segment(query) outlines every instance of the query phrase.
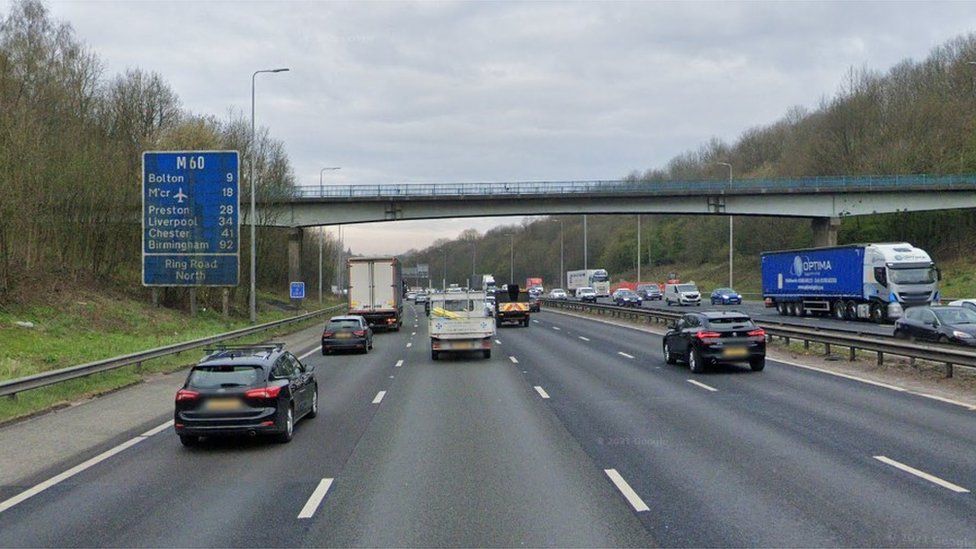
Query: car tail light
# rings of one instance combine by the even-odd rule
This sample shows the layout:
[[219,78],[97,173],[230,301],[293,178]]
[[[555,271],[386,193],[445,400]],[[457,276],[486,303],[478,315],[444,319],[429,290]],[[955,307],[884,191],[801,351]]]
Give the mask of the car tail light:
[[700,331],[695,334],[697,338],[704,343],[713,343],[719,340],[721,334],[717,332],[707,331]]
[[765,340],[766,333],[764,329],[760,328],[753,330],[749,331],[747,334],[750,338],[754,338],[758,340]]
[[245,398],[266,399],[270,399],[277,398],[283,386],[270,386],[256,389],[251,389],[245,392]]
[[356,336],[361,337],[366,335],[366,331],[364,330],[357,330],[352,333]]
[[199,398],[200,394],[199,392],[186,389],[180,389],[176,394],[175,398],[176,402],[189,401]]
[[328,331],[324,331],[322,337],[325,338],[330,338],[334,336],[335,334],[334,332]]

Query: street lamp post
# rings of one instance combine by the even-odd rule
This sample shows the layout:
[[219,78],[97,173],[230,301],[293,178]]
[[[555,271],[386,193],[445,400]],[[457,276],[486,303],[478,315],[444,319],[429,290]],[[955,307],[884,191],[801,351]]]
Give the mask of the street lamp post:
[[[729,287],[733,288],[733,219],[732,215],[728,215],[729,233],[729,263],[728,267],[729,271]],[[731,163],[721,162],[716,163],[727,167],[729,171],[729,190],[732,190],[733,175],[732,174],[732,167]],[[726,199],[726,204],[729,202]]]
[[584,270],[588,269],[588,253],[587,222],[587,217],[584,213],[583,218],[583,240],[584,262]]
[[[324,231],[320,230],[318,246],[319,250],[318,265],[318,299],[320,306],[323,302],[323,259]],[[324,172],[328,170],[332,171],[342,169],[339,167],[325,167],[320,170],[320,196],[324,195],[324,185],[323,176]]]
[[561,219],[559,220],[560,228],[560,270],[559,275],[557,279],[561,280],[559,287],[563,286],[562,280],[565,275],[564,266],[564,250],[563,227],[563,220]]
[[509,284],[515,284],[514,273],[514,233],[510,233],[511,244],[510,259],[510,275]]
[[288,67],[255,71],[252,75],[251,100],[251,135],[249,151],[250,207],[250,283],[249,310],[251,323],[256,323],[257,319],[256,306],[256,192],[256,184],[254,176],[255,150],[255,83],[257,75],[263,73],[276,73],[289,71]]
[[641,215],[637,213],[637,266],[636,273],[637,283],[641,282]]

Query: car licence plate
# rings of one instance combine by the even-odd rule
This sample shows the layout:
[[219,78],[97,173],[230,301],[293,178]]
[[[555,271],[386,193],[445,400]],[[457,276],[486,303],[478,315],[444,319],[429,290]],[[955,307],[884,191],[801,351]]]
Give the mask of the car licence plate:
[[209,399],[206,404],[206,409],[213,411],[220,411],[235,410],[241,408],[243,404],[239,399],[233,398],[216,398],[214,399]]
[[451,344],[451,347],[455,349],[469,349],[473,348],[473,346],[471,342],[463,341],[459,342],[455,342]]
[[734,347],[730,348],[723,349],[723,357],[728,358],[740,358],[744,357],[748,355],[748,350],[743,347]]
[[351,338],[351,334],[349,333],[340,333],[336,334],[336,339],[346,339]]

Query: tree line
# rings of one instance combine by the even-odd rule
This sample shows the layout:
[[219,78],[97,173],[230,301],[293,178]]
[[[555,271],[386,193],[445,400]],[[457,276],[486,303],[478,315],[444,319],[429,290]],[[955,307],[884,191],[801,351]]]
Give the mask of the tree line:
[[[213,149],[239,150],[242,161],[241,204],[250,202],[246,158],[254,159],[260,200],[286,198],[295,188],[295,176],[282,142],[261,127],[252,141],[249,120],[239,111],[220,117],[187,111],[178,95],[160,75],[135,68],[118,75],[106,75],[103,61],[76,36],[69,24],[54,20],[39,0],[17,0],[6,15],[0,14],[0,267],[0,301],[18,299],[18,288],[35,287],[38,280],[50,285],[101,284],[136,287],[140,284],[141,153],[146,150]],[[286,230],[258,227],[259,286],[285,288],[287,284]],[[241,287],[233,292],[233,303],[243,305],[247,300],[249,231],[241,230]],[[336,253],[336,242],[324,234],[305,230],[306,249],[316,249],[322,237],[330,258]],[[317,254],[305,254],[303,273],[317,273]],[[180,303],[183,292],[173,289],[163,297],[171,303]],[[219,303],[219,292],[202,292],[199,299]],[[333,279],[335,262],[326,261],[326,281]],[[241,213],[242,224],[248,222],[246,208]]]
[[[814,108],[794,107],[773,123],[748,129],[732,143],[715,138],[670,160],[664,167],[632,172],[625,179],[653,185],[664,181],[726,180],[729,168],[718,163],[732,163],[734,179],[844,175],[976,173],[976,64],[976,35],[970,34],[949,40],[920,61],[904,60],[885,72],[851,67],[834,97],[826,97]],[[511,234],[516,234],[515,281],[531,276],[555,277],[559,271],[560,243],[558,227],[562,222],[565,270],[583,268],[581,215],[539,218],[518,225],[494,229],[482,235],[470,230],[453,241],[439,241],[424,250],[412,250],[403,256],[404,263],[425,262],[441,266],[432,276],[439,284],[446,262],[448,281],[461,282],[471,271],[471,248],[481,255],[475,269],[509,278]],[[866,216],[844,219],[839,235],[839,242],[908,241],[933,253],[939,261],[967,256],[973,248],[976,210],[954,210]],[[642,268],[678,265],[689,268],[722,261],[728,256],[727,223],[725,216],[642,216]],[[616,278],[633,276],[637,260],[635,215],[589,216],[589,268],[604,267]],[[736,219],[735,253],[756,260],[760,251],[810,246],[813,241],[809,223],[806,219],[741,217]]]

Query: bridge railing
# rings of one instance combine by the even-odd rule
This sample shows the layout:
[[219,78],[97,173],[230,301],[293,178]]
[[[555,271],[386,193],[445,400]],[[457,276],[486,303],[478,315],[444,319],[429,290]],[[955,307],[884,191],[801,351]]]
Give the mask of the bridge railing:
[[877,191],[903,187],[949,189],[976,189],[976,174],[936,175],[915,174],[911,175],[831,176],[782,179],[739,179],[730,184],[727,180],[646,182],[621,180],[466,183],[353,185],[302,186],[295,190],[296,198],[314,199],[321,198],[398,198],[451,197],[506,197],[588,194],[619,194],[638,193],[644,195],[698,194],[704,192],[715,194],[749,194],[779,192],[800,192],[812,190],[855,191]]

